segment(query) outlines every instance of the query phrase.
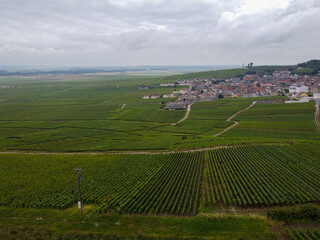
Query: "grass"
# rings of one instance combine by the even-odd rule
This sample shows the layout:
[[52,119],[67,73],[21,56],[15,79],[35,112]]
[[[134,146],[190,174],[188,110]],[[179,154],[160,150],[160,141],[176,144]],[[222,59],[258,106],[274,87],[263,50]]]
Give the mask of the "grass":
[[52,231],[56,235],[61,234],[76,233],[80,235],[91,234],[104,234],[120,236],[131,236],[135,237],[142,236],[149,237],[174,239],[178,238],[217,239],[238,239],[242,238],[247,239],[273,239],[273,234],[269,232],[267,218],[252,216],[213,216],[209,217],[200,216],[192,218],[182,218],[178,217],[174,218],[150,216],[109,215],[98,215],[93,213],[87,208],[82,214],[74,207],[67,210],[55,210],[15,209],[0,207],[0,226],[11,227],[17,231],[21,231],[21,227],[35,228],[38,232],[42,230]]

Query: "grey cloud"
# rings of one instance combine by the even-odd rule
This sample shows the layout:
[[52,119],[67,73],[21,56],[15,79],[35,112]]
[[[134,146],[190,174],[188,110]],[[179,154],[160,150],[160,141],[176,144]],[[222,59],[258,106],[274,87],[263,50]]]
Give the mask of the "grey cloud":
[[0,65],[20,64],[106,65],[169,64],[240,64],[244,61],[254,61],[258,64],[287,64],[319,57],[320,48],[316,40],[320,38],[320,0],[291,0],[286,8],[273,7],[245,14],[241,13],[241,6],[252,3],[247,0],[113,0],[104,1],[96,0],[91,1],[77,0],[24,0],[2,0],[0,11]]

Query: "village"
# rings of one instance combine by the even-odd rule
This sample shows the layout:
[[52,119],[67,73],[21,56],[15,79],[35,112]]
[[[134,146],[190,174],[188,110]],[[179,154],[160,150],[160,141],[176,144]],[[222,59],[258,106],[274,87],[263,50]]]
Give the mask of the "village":
[[[156,87],[185,87],[187,88],[172,91],[170,94],[154,94],[142,96],[142,99],[171,98],[177,98],[175,101],[167,102],[164,109],[173,110],[186,109],[188,105],[198,101],[208,101],[223,98],[253,97],[270,96],[287,96],[290,100],[284,102],[287,103],[309,102],[315,99],[320,99],[320,72],[316,75],[301,75],[293,74],[289,71],[276,71],[269,75],[265,75],[249,74],[243,77],[237,77],[224,80],[225,79],[219,78],[203,79],[199,78],[195,79],[186,79],[181,81],[177,81],[173,83],[163,83]],[[139,86],[139,90],[150,89],[153,87],[143,85]]]

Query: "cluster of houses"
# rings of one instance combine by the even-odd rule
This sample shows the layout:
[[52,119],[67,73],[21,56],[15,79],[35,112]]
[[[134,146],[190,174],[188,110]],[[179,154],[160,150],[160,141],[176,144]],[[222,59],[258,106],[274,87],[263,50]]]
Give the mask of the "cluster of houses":
[[306,75],[302,76],[295,74],[293,74],[289,71],[276,71],[269,75],[264,75],[250,74],[243,77],[230,78],[225,80],[221,78],[201,79],[187,79],[173,83],[166,83],[160,84],[160,87],[167,87],[188,86],[188,88],[177,91],[174,91],[170,94],[163,94],[162,96],[158,94],[153,94],[149,96],[143,96],[144,99],[164,97],[162,98],[177,97],[176,101],[167,103],[164,109],[185,109],[187,105],[197,101],[204,101],[213,100],[219,98],[225,98],[269,96],[285,95],[289,97],[291,101],[286,101],[287,103],[298,102],[304,102],[316,99],[320,99],[320,74],[316,75]]
[[[175,98],[180,95],[186,94],[188,91],[188,89],[182,89],[180,90],[175,90],[171,93],[167,94],[158,94],[144,95],[140,98],[142,99],[149,99],[166,98]],[[141,88],[142,87],[140,85],[139,88],[141,90],[145,90]],[[160,85],[162,88],[164,84],[160,84]],[[169,86],[178,86],[174,84],[172,85]],[[167,83],[166,86],[167,88]]]

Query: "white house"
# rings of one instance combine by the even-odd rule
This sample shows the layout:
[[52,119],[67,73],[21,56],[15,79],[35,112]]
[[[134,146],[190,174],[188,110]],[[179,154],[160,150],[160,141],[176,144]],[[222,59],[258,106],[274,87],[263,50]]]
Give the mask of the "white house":
[[320,99],[320,93],[314,93],[313,96],[314,99]]
[[289,93],[293,94],[308,93],[309,91],[309,87],[303,85],[297,84],[292,84],[289,88]]
[[173,94],[163,94],[163,98],[173,98],[176,96]]
[[144,99],[149,99],[150,98],[149,95],[144,95],[144,96],[140,98]]

